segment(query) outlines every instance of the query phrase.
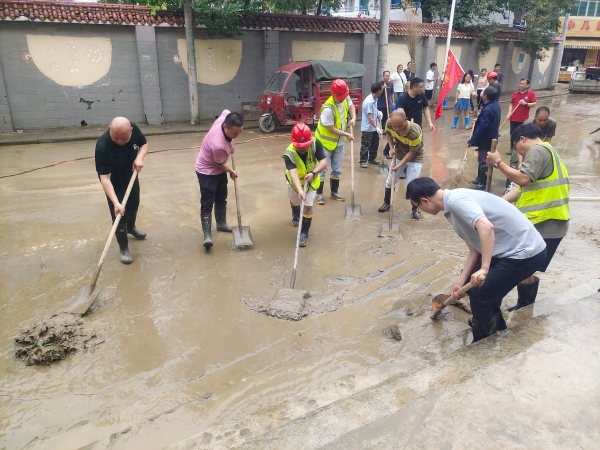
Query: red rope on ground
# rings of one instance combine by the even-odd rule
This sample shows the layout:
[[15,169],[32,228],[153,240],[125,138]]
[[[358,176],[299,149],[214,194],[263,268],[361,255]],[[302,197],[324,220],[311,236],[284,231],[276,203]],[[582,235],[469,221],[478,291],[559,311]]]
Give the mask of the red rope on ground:
[[[1,179],[17,176],[52,167],[65,163],[91,159],[95,156],[87,156],[73,159],[60,161],[52,164],[35,168],[25,171],[17,173],[6,175],[0,176],[0,180]],[[282,137],[289,137],[289,135],[279,135],[275,135],[255,138],[240,142],[235,145],[240,145],[251,142],[255,141],[268,139]],[[196,149],[201,146],[191,146],[193,147],[176,148],[172,148],[150,151],[147,153],[150,154],[171,151],[185,150]]]

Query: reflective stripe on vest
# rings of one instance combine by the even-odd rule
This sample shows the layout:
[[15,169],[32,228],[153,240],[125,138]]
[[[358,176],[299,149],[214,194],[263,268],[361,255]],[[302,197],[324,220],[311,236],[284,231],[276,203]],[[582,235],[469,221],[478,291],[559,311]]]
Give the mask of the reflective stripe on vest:
[[[320,141],[326,150],[333,151],[339,144],[341,136],[331,133],[326,127],[321,124],[321,120],[319,120],[315,133],[315,137]],[[334,117],[334,127],[339,130],[340,130],[342,126],[341,117],[337,105],[333,99],[333,97],[329,97],[327,101],[322,105],[320,112],[321,116],[325,109],[331,109]],[[344,117],[348,118],[348,104],[345,99],[343,102],[344,113]],[[343,137],[342,143],[345,139]]]
[[[308,151],[305,165],[303,160],[302,160],[293,144],[290,144],[283,154],[282,158],[289,158],[296,166],[301,185],[304,187],[304,179],[306,174],[314,170],[318,163],[315,153],[316,153],[316,141],[313,139]],[[310,186],[313,190],[317,190],[320,184],[320,174],[316,174],[313,180],[310,184]],[[286,178],[291,186],[297,191],[292,181],[289,170],[286,169]]]
[[544,142],[538,145],[545,147],[551,153],[553,165],[553,171],[551,175],[543,179],[535,181],[524,187],[519,189],[519,197],[515,205],[531,222],[533,225],[548,220],[570,220],[569,201],[570,188],[567,169],[559,156],[550,144]]

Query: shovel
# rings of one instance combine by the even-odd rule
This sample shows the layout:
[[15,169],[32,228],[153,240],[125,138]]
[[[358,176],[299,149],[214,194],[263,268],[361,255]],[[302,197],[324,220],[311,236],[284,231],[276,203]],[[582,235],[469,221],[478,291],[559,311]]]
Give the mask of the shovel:
[[[395,189],[395,184],[396,174],[392,173],[390,202],[389,219],[387,222],[382,223],[382,229],[381,227],[380,237],[396,237],[399,232],[399,224],[393,224],[393,200]],[[396,160],[395,154],[392,163],[392,167],[395,166]]]
[[[298,228],[295,251],[295,256],[289,289],[283,288],[279,289],[271,302],[271,306],[275,306],[279,303],[292,304],[296,305],[297,309],[302,310],[304,307],[305,301],[310,295],[307,291],[295,290],[296,273],[299,254],[299,246],[301,234],[301,226]],[[302,200],[300,207],[301,214],[303,213],[305,200]],[[305,182],[304,189],[304,194],[306,195],[309,183]]]
[[[439,294],[432,299],[432,305],[434,309],[430,319],[435,319],[441,312],[445,307],[449,305],[452,301],[457,300],[451,295],[443,294]],[[460,296],[464,294],[468,291],[474,286],[469,282],[457,291],[457,295]],[[485,276],[481,274],[478,278],[479,282],[485,280]]]
[[[71,300],[63,312],[74,314],[83,315],[95,300],[103,288],[96,285],[104,261],[122,215],[119,213],[115,218],[114,222],[109,235],[99,262],[90,284],[85,284],[75,296]],[[137,170],[134,170],[122,202],[125,206],[138,173]]]
[[[488,167],[486,185],[486,192],[490,193],[494,167],[493,165]],[[496,152],[497,143],[498,143],[497,139],[493,139],[491,145],[491,152],[494,153]]]
[[[383,150],[385,149],[385,145],[381,145],[384,140],[383,137],[386,136],[384,132],[379,138],[380,139],[379,144],[379,145],[382,149],[381,154],[381,160],[379,166],[379,171],[380,175],[387,175],[389,170],[388,166],[384,163],[386,159]],[[384,139],[387,140],[387,137]],[[379,149],[378,152],[379,154]]]
[[[355,204],[355,179],[354,174],[355,176],[354,163],[354,140],[350,140],[351,154],[351,204],[346,206],[346,218],[353,216],[361,216],[361,206]],[[353,129],[351,126],[351,133],[353,136]]]
[[[242,226],[242,223],[239,198],[237,182],[237,176],[234,180],[234,186],[236,202],[237,214],[238,226],[233,228],[233,236],[234,246],[241,249],[252,247],[253,243],[251,238],[250,229],[248,226]],[[235,172],[235,165],[233,152],[231,154],[232,168]]]

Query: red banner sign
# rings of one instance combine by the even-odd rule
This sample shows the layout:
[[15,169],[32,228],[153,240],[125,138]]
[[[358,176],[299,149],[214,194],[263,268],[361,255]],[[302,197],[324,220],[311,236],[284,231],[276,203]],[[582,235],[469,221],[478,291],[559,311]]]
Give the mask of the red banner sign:
[[435,121],[442,116],[442,109],[443,101],[457,82],[458,82],[465,73],[452,51],[449,48],[448,56],[444,72],[444,76],[441,89],[435,111]]

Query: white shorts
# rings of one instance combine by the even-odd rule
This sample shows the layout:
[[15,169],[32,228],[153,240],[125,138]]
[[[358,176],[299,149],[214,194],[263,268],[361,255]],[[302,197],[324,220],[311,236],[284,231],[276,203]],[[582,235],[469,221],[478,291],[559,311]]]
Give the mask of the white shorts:
[[[287,191],[290,201],[293,206],[300,206],[301,202],[295,189],[287,182]],[[309,187],[309,189],[306,196],[305,205],[311,207],[313,206],[316,195],[316,191]]]

